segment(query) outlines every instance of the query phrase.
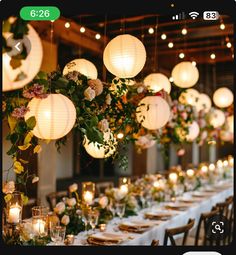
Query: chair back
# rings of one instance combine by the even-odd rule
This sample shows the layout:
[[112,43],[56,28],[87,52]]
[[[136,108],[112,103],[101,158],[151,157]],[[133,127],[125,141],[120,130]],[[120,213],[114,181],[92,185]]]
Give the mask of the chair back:
[[47,195],[46,194],[46,199],[49,205],[51,211],[53,211],[54,208],[58,202],[60,202],[63,197],[68,197],[68,191],[65,190],[65,191],[52,192]]
[[168,242],[169,239],[171,243],[171,245],[175,246],[177,245],[175,240],[174,237],[175,236],[180,234],[184,234],[183,240],[182,243],[183,247],[185,245],[188,235],[190,229],[194,226],[195,220],[193,219],[189,219],[188,223],[186,225],[180,226],[176,228],[166,229],[165,232],[164,242],[164,246],[167,246]]
[[106,189],[109,188],[110,188],[114,187],[114,183],[109,181],[105,181],[107,182],[100,182],[96,183],[96,192],[99,197],[100,194],[104,194]]

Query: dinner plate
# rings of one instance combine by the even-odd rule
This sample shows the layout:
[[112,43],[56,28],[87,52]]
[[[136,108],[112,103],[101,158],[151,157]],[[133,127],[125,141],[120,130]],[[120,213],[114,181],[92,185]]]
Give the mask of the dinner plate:
[[87,240],[89,244],[104,245],[112,245],[119,244],[119,243],[128,239],[129,239],[129,236],[126,234],[122,234],[110,232],[98,232],[100,233],[96,233],[89,236]]
[[167,220],[171,218],[172,217],[177,215],[177,213],[171,211],[167,211],[168,210],[164,211],[153,211],[147,212],[144,214],[145,218],[152,219],[160,220],[164,221],[162,220]]
[[181,210],[185,210],[190,207],[190,204],[179,202],[175,203],[170,203],[165,206],[166,208],[170,209]]

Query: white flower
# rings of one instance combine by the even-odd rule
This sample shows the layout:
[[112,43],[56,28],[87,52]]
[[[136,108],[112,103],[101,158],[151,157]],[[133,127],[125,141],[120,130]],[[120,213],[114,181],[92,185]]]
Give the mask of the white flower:
[[91,101],[95,98],[96,94],[95,90],[94,90],[90,87],[88,87],[84,92],[85,99]]
[[69,186],[69,192],[72,193],[77,191],[78,189],[78,184],[75,183]]
[[65,203],[63,202],[59,202],[58,204],[57,202],[55,209],[54,207],[54,211],[58,214],[60,214],[64,212],[65,210]]
[[103,209],[107,206],[109,201],[108,200],[107,196],[104,196],[100,197],[98,202]]
[[109,95],[111,94],[107,94],[106,99],[105,101],[107,105],[110,105],[112,100],[111,96]]
[[3,185],[3,193],[8,194],[9,193],[13,193],[15,190],[15,182],[14,181],[10,181],[6,183]]
[[151,147],[156,143],[155,140],[151,139],[154,138],[150,135],[148,134],[144,136],[140,136],[136,142],[135,140],[135,143],[136,145],[142,147],[140,148],[146,149]]
[[143,86],[139,86],[137,89],[138,94],[139,93],[142,93],[144,91],[144,87]]
[[32,183],[35,183],[39,181],[39,177],[37,176],[36,176],[32,179]]
[[120,201],[121,200],[125,197],[127,193],[123,192],[124,191],[118,188],[115,188],[113,189],[114,193],[114,198],[116,201]]
[[70,221],[70,219],[68,215],[64,215],[61,220],[61,223],[64,225],[68,225]]
[[109,127],[109,123],[108,123],[107,119],[105,119],[101,120],[98,124],[99,131],[100,129],[103,133],[104,132],[108,131]]
[[102,82],[98,79],[92,79],[88,81],[88,85],[95,91],[97,97],[99,95],[103,92],[103,86]]
[[76,205],[76,199],[74,198],[68,198],[66,201],[67,205],[71,207],[75,205]]
[[128,205],[133,208],[136,208],[138,205],[136,198],[134,196],[130,196],[128,201]]

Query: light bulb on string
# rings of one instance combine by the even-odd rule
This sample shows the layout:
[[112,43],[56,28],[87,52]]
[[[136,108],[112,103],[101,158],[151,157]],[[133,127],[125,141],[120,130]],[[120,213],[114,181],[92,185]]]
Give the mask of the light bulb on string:
[[151,26],[148,30],[149,34],[153,34],[154,32],[154,30]]
[[211,59],[215,59],[216,57],[216,56],[213,52],[210,56]]
[[223,30],[225,29],[225,26],[223,22],[220,26],[220,29]]
[[229,42],[227,42],[226,46],[228,47],[226,48],[231,48],[232,46],[233,45]]
[[182,52],[179,54],[179,58],[183,59],[185,56],[186,55]]
[[162,40],[165,40],[167,38],[166,34],[162,34],[161,37]]
[[187,29],[185,28],[183,28],[181,32],[183,34],[181,35],[186,35],[187,33]]
[[174,45],[173,42],[169,42],[168,45],[169,48],[173,48]]
[[65,23],[65,28],[70,28],[70,23],[68,22]]
[[80,29],[80,32],[83,33],[86,31],[85,27],[82,26]]

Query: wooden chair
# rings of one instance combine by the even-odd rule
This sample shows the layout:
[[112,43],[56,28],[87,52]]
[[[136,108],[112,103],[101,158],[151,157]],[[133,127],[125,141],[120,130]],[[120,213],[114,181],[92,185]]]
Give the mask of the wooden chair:
[[176,228],[166,229],[165,231],[164,244],[162,245],[167,246],[169,238],[172,246],[176,246],[177,244],[174,238],[174,236],[181,234],[184,234],[182,241],[182,245],[181,243],[180,245],[184,246],[186,242],[188,235],[190,229],[194,226],[195,220],[190,218],[187,224]]
[[151,243],[151,246],[159,246],[159,240],[153,239]]
[[226,201],[231,201],[231,205],[229,209],[229,213],[228,217],[229,223],[229,229],[228,244],[230,244],[233,240],[234,220],[234,197],[232,196],[229,197],[225,199],[227,200],[224,201],[228,202]]
[[49,193],[50,194],[46,195],[46,199],[49,204],[50,209],[52,212],[57,203],[61,201],[63,197],[68,197],[68,191],[64,190],[66,191],[61,191]]
[[105,182],[100,182],[96,183],[96,192],[99,197],[100,194],[104,194],[106,189],[109,188],[110,188],[114,187],[114,183],[112,182],[107,181]]

